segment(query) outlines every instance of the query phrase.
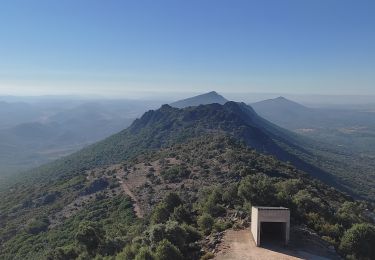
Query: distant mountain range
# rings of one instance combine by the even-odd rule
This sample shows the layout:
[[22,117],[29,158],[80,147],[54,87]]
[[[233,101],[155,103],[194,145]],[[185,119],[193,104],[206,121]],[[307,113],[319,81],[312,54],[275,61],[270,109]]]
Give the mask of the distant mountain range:
[[329,128],[348,127],[348,125],[355,126],[370,126],[375,127],[375,113],[367,110],[332,109],[326,108],[309,108],[300,104],[282,97],[279,97],[274,99],[270,99],[251,104],[257,113],[266,119],[278,125],[291,130],[295,130],[299,128]]

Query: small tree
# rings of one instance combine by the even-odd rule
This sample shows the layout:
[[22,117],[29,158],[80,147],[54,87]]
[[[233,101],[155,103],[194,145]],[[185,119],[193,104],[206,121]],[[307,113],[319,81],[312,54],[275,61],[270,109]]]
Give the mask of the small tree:
[[362,221],[361,217],[360,217],[365,208],[360,205],[359,203],[355,202],[351,202],[347,201],[342,204],[339,209],[337,213],[337,216],[340,222],[344,227],[349,228],[350,228],[352,224],[359,223]]
[[173,244],[180,250],[184,250],[187,233],[183,227],[176,222],[174,221],[168,221],[165,226],[166,229],[165,230],[168,241],[169,241]]
[[181,253],[178,249],[178,248],[168,241],[169,240],[163,239],[159,244],[156,249],[156,253],[155,255],[157,260],[182,260],[183,258],[182,254]]
[[88,252],[91,254],[92,252],[98,248],[99,244],[101,244],[103,240],[104,236],[104,231],[99,226],[92,222],[86,221],[80,224],[77,232],[75,236],[78,242],[86,247]]
[[131,260],[135,259],[135,257],[139,249],[139,245],[137,244],[127,244],[124,249],[117,255],[115,259],[118,260]]
[[245,200],[252,203],[254,205],[271,205],[275,204],[276,200],[275,196],[276,190],[270,178],[263,174],[259,174],[255,175],[248,176],[242,180],[238,189],[238,195]]
[[170,212],[173,212],[174,208],[175,208],[181,205],[182,203],[181,199],[180,198],[176,193],[172,192],[171,192],[164,198],[164,202],[167,208]]
[[145,247],[141,247],[137,255],[135,256],[135,260],[155,260],[155,258],[152,253],[149,249],[150,248]]
[[79,253],[79,249],[72,245],[70,245],[63,247],[59,247],[55,249],[50,253],[47,256],[47,260],[60,260],[71,259],[75,259],[78,257]]
[[176,207],[173,212],[171,216],[171,220],[172,219],[180,223],[191,223],[191,218],[190,214],[183,205],[179,205],[181,206]]
[[49,225],[49,221],[47,217],[43,217],[39,219],[34,219],[27,225],[26,230],[28,233],[33,234],[35,235],[41,233],[39,232],[43,232],[47,230]]
[[353,255],[357,259],[375,259],[375,245],[374,247],[375,239],[375,226],[368,224],[355,224],[348,230],[347,230],[342,238],[340,246],[340,250],[347,255]]
[[214,224],[214,220],[211,215],[205,213],[199,217],[197,222],[199,227],[205,234],[209,234],[211,231]]
[[151,243],[152,246],[155,246],[164,239],[166,238],[165,224],[156,224],[151,226],[147,232],[148,234],[148,238]]
[[169,219],[170,213],[165,203],[159,203],[155,208],[151,216],[151,221],[156,224],[159,223],[163,223],[167,221]]

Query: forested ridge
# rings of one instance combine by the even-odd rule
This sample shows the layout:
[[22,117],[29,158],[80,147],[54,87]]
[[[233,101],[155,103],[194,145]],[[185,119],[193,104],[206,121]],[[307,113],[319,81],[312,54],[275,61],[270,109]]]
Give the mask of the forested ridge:
[[[0,258],[9,259],[130,259],[197,259],[211,256],[210,248],[203,238],[230,228],[243,228],[249,225],[250,205],[284,206],[291,209],[293,226],[307,226],[344,256],[360,259],[370,259],[375,256],[371,247],[375,233],[372,221],[373,208],[370,203],[357,201],[345,194],[316,179],[312,175],[294,167],[292,163],[282,162],[276,158],[287,143],[279,144],[288,136],[281,133],[275,138],[277,128],[267,131],[259,125],[257,117],[250,117],[248,107],[232,102],[223,106],[216,104],[180,110],[164,105],[160,110],[148,112],[127,129],[107,139],[70,156],[34,170],[17,183],[1,192],[0,213]],[[122,184],[132,180],[141,175],[140,185],[131,189],[145,215],[139,219],[134,210],[135,203],[123,189]],[[290,149],[300,149],[294,145],[290,145]]]

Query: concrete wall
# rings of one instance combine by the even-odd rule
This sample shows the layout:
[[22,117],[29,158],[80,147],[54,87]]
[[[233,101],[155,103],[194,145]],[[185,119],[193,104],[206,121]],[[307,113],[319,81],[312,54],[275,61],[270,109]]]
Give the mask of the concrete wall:
[[276,222],[285,223],[285,234],[284,241],[286,245],[289,241],[290,233],[290,211],[286,208],[256,207],[252,207],[251,218],[252,216],[251,223],[251,231],[255,242],[258,247],[260,244],[260,240],[261,234],[260,230],[262,222]]
[[254,240],[256,245],[259,246],[260,244],[259,238],[260,238],[259,234],[260,230],[259,224],[258,213],[258,209],[254,207],[252,207],[251,218],[251,231],[253,235]]

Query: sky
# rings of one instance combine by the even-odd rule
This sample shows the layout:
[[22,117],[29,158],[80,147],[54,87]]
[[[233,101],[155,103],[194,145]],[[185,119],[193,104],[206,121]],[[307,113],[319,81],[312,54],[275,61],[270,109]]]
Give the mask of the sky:
[[375,95],[375,1],[371,0],[212,0],[63,0],[0,0],[0,95],[50,95],[67,94],[118,96],[129,96],[141,93],[202,92],[214,90],[224,93],[282,93],[332,95]]

